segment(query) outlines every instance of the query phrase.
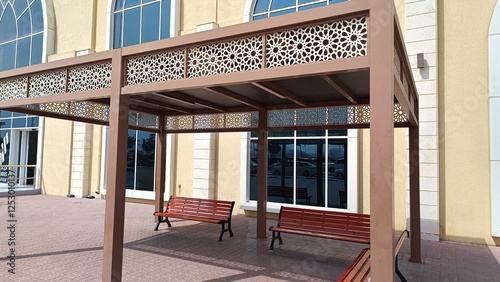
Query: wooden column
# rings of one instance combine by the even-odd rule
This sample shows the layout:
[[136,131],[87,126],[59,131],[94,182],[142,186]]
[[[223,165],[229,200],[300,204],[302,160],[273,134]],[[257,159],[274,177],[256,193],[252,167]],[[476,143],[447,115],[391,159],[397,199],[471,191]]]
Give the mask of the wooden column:
[[[409,167],[410,177],[409,181],[410,189],[410,242],[411,252],[410,261],[414,262],[421,263],[421,239],[420,206],[420,189],[419,156],[419,126],[409,127]],[[418,109],[418,106],[414,107]],[[415,113],[418,114],[418,110]]]
[[394,9],[392,0],[370,0],[371,6],[369,20],[370,83],[370,203],[371,225],[371,281],[380,281],[389,282],[395,280],[394,241],[394,198],[393,194],[394,186],[394,92],[393,72],[394,36]]
[[110,111],[108,151],[107,184],[107,191],[105,209],[104,238],[102,281],[121,281],[122,272],[123,250],[124,224],[126,177],[128,126],[129,98],[121,95],[121,87],[123,84],[123,70],[121,53],[121,49],[116,49],[113,54],[112,63],[112,81],[110,103]]
[[267,184],[268,150],[268,142],[267,119],[267,111],[261,110],[259,114],[258,147],[258,160],[257,183],[257,238],[266,238],[267,234]]
[[[164,132],[164,116],[160,116],[159,127],[160,125],[160,133],[156,133],[156,150],[155,173],[155,211],[164,211],[164,206],[165,180],[166,158],[166,135]],[[161,217],[156,217],[156,223],[160,218]]]

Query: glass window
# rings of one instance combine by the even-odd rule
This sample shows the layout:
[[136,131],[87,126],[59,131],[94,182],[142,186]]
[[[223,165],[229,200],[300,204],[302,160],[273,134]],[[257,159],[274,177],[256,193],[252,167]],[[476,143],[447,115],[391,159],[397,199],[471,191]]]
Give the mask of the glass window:
[[118,48],[148,42],[170,37],[170,23],[171,19],[170,14],[171,4],[171,0],[142,0],[117,0],[115,4],[113,26],[113,47]]
[[315,8],[347,1],[348,0],[300,0],[296,1],[288,0],[256,0],[255,7],[253,13],[253,20],[257,20],[269,17],[282,15],[298,11]]
[[22,67],[42,62],[43,32],[44,27],[43,22],[43,13],[41,0],[0,0],[0,72],[18,67]]
[[[347,183],[346,178],[347,168],[346,164],[347,156],[347,130],[310,130],[306,131],[277,131],[269,132],[268,149],[268,201],[272,202],[323,207],[347,208]],[[257,0],[255,4],[252,19],[257,20],[266,18],[343,2],[348,0],[299,0],[295,1],[287,0]],[[256,200],[258,156],[257,147],[257,133],[253,131],[250,135],[250,200]]]
[[155,160],[156,138],[156,134],[148,132],[133,130],[129,130],[128,133],[127,162],[126,189],[133,190],[154,191],[154,168]]

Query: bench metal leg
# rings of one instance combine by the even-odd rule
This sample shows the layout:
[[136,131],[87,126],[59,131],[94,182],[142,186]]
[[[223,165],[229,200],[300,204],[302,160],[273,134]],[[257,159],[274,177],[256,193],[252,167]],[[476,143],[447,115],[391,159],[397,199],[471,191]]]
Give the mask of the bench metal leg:
[[234,237],[234,235],[232,231],[231,225],[231,221],[229,221],[228,224],[228,230],[230,234],[230,237]]
[[[272,239],[270,247],[270,250],[274,250],[274,243],[277,238],[278,240],[280,245],[284,244],[283,243],[283,241],[282,241],[280,232],[278,232],[272,231]],[[277,232],[277,236],[276,234]]]
[[400,271],[398,267],[398,259],[396,255],[395,263],[395,267],[397,276],[399,277],[402,282],[407,282],[407,281],[403,275]]
[[167,223],[168,227],[171,227],[171,225],[167,217],[164,218],[166,219],[161,219],[161,217],[159,217],[159,219],[155,226],[154,231],[158,231],[158,230],[160,223],[165,222]]
[[225,229],[225,224],[223,223],[221,223],[221,232],[219,238],[218,242],[219,241],[222,241],[222,239],[224,232],[228,231]]

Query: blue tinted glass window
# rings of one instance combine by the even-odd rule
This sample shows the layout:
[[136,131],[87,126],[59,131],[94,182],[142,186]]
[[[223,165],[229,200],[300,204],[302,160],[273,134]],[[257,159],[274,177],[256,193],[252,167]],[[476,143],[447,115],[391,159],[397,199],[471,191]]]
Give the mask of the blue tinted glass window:
[[142,43],[151,41],[158,40],[159,36],[159,32],[160,24],[159,26],[160,14],[160,5],[157,1],[157,3],[150,4],[143,7],[142,23],[142,27],[141,40]]
[[18,19],[18,37],[23,37],[31,34],[31,17],[30,13],[26,12]]
[[37,117],[29,117],[27,120],[27,127],[38,127],[39,122],[38,124],[39,118]]
[[14,2],[14,9],[16,13],[16,15],[20,15],[25,11],[28,6],[26,0],[18,0]]
[[116,13],[114,17],[114,31],[113,46],[114,48],[118,48],[122,46],[122,13],[120,12],[121,13]]
[[123,37],[123,46],[127,46],[134,45],[140,43],[140,9],[133,9],[124,11],[124,21],[123,30],[124,28]]
[[125,0],[125,4],[124,8],[129,8],[137,6],[141,4],[141,1],[139,0]]
[[32,29],[33,33],[41,31],[43,31],[43,26],[44,28],[43,21],[43,12],[41,2],[41,0],[35,0],[31,5],[30,9],[32,13]]
[[295,12],[295,8],[291,9],[283,10],[280,11],[270,13],[271,17],[276,16],[287,14]]
[[0,71],[2,71],[12,69],[15,67],[15,55],[16,41],[0,45],[0,58],[2,58],[0,61]]
[[30,55],[31,43],[31,39],[32,38],[28,37],[18,41],[17,52],[16,64],[16,68],[22,67],[30,65]]
[[[295,1],[285,0],[272,0],[271,5],[271,9],[273,10],[285,8],[292,6],[295,6]],[[291,5],[289,4],[294,3]]]
[[16,118],[12,120],[12,128],[22,128],[26,127],[26,118]]
[[12,116],[12,112],[3,110],[0,110],[0,118],[10,118]]
[[171,25],[171,0],[165,0],[133,0],[117,0],[114,13],[113,42],[113,47],[118,48],[131,45],[148,42],[170,37],[171,33],[170,29]]
[[[316,0],[299,0],[298,2],[299,6],[301,4],[306,4],[312,2],[319,2]],[[322,2],[326,2],[326,0],[322,0]]]
[[4,120],[0,120],[0,129],[11,128],[11,119],[2,119]]
[[161,39],[170,38],[171,36],[170,32],[171,12],[171,1],[162,1],[161,20]]
[[345,2],[349,0],[330,0],[329,3],[332,4],[340,3],[341,2]]
[[32,47],[31,52],[32,50],[31,59],[31,64],[37,64],[42,63],[43,42],[43,33],[35,34],[32,38]]
[[254,14],[265,12],[267,12],[269,9],[270,0],[258,0],[260,1],[256,1],[254,12]]
[[13,40],[16,38],[16,21],[14,12],[11,5],[7,5],[1,19],[0,20],[0,44],[8,41]]
[[115,6],[115,10],[119,10],[123,9],[124,1],[125,0],[116,0]]
[[326,2],[322,2],[324,3],[318,3],[309,5],[301,6],[297,9],[299,9],[299,11],[306,10],[314,8],[321,7],[326,5]]

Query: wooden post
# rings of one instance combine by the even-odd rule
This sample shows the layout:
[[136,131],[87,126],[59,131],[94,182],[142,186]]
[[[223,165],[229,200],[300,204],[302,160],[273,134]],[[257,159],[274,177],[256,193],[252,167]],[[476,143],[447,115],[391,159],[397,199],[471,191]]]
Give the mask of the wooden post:
[[257,238],[266,238],[267,230],[266,226],[267,224],[267,184],[268,150],[268,142],[267,119],[267,111],[261,109],[259,113],[258,146],[258,156],[257,187]]
[[[409,179],[410,187],[410,236],[411,250],[410,261],[414,262],[421,263],[421,239],[420,206],[420,189],[419,156],[419,126],[413,126],[409,128],[409,163],[410,181]],[[418,109],[418,105],[414,108]],[[416,114],[418,114],[417,110]]]
[[379,281],[390,282],[395,280],[395,264],[394,255],[395,251],[394,240],[394,198],[393,194],[394,186],[394,81],[393,73],[394,47],[394,9],[392,0],[370,0],[371,4],[369,23],[370,81],[370,198],[371,230],[371,281]]
[[[156,150],[155,173],[155,211],[164,212],[164,204],[165,182],[166,156],[166,135],[164,132],[164,116],[160,116],[159,127],[160,125],[160,133],[156,133]],[[161,219],[158,216],[155,221],[157,222]]]
[[128,126],[129,98],[121,95],[121,87],[123,83],[123,71],[121,49],[116,49],[113,54],[112,63],[112,81],[110,103],[110,111],[108,153],[107,182],[107,191],[105,209],[104,236],[102,281],[121,281],[122,272],[123,250],[126,177]]

